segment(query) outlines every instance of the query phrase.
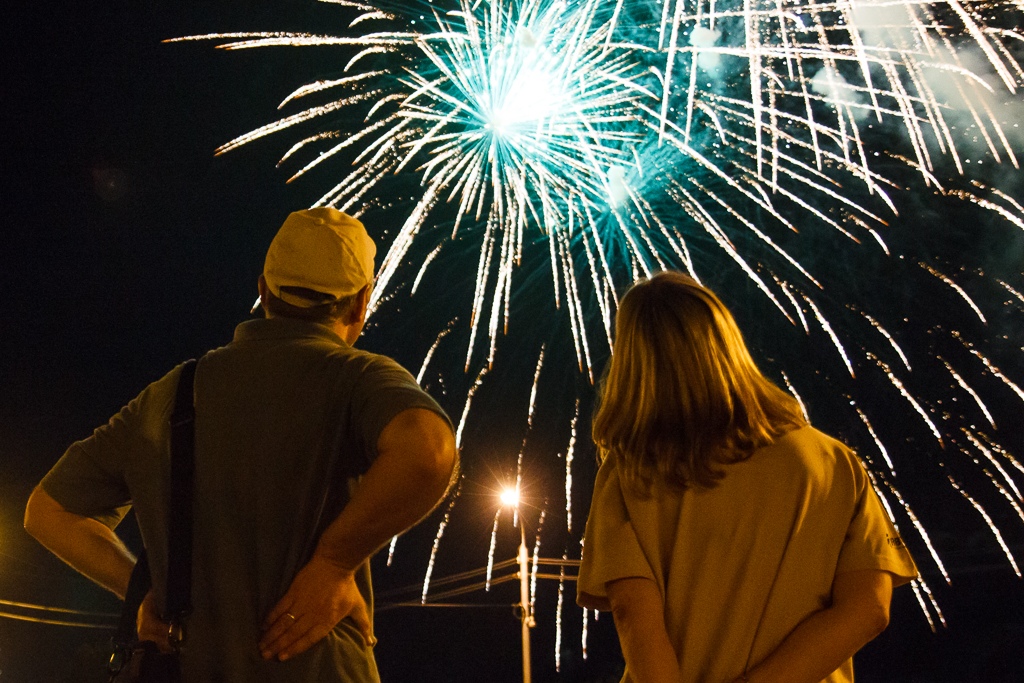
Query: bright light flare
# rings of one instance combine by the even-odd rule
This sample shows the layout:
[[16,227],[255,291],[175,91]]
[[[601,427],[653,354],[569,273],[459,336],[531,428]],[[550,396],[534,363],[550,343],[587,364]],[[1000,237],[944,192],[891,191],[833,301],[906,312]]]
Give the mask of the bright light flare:
[[515,508],[518,507],[520,500],[520,496],[518,490],[511,487],[507,487],[501,491],[499,498],[503,506]]

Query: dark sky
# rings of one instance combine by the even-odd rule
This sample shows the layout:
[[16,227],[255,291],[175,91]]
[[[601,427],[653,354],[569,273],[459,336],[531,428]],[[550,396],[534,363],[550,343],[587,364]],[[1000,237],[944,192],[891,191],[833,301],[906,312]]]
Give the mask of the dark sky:
[[[214,158],[216,146],[271,119],[277,103],[299,83],[317,74],[318,53],[276,50],[224,54],[209,44],[161,44],[161,39],[208,32],[244,30],[335,29],[338,14],[307,0],[168,3],[115,2],[20,6],[5,18],[3,54],[3,242],[0,246],[0,590],[0,599],[112,612],[117,603],[46,554],[20,530],[20,512],[30,490],[71,441],[86,435],[146,385],[181,360],[228,341],[234,325],[248,317],[265,247],[286,213],[313,203],[320,187],[299,183],[291,187],[273,164],[288,145],[277,140]],[[954,586],[934,581],[950,627],[931,635],[908,588],[897,593],[890,629],[858,657],[859,681],[998,681],[1000,661],[1019,662],[1024,643],[1024,588],[990,541],[973,536],[956,539],[957,525],[944,529]],[[515,681],[519,671],[518,624],[509,608],[435,610],[398,609],[380,614],[378,658],[386,681]],[[107,635],[76,628],[27,624],[0,617],[0,683],[102,679],[81,674],[101,665]],[[578,613],[568,606],[562,674],[553,672],[555,584],[544,584],[541,595],[541,624],[534,633],[535,681],[613,681],[619,665],[609,615],[591,627],[590,658],[580,656]],[[420,581],[436,519],[408,543],[408,552],[393,568],[377,567],[377,581],[382,590]],[[462,549],[437,575],[484,563],[490,517],[447,542]],[[516,599],[506,586],[479,601],[509,604]],[[515,552],[514,533],[502,537],[499,552]],[[393,343],[388,351],[409,364],[415,359]],[[571,606],[573,585],[567,584],[566,603]],[[577,477],[593,476],[585,465]]]
[[[21,9],[5,32],[3,221],[0,280],[8,302],[0,314],[0,463],[0,599],[111,613],[118,602],[64,567],[21,531],[20,515],[31,488],[72,441],[88,434],[145,386],[183,359],[229,341],[234,325],[248,317],[266,245],[288,212],[310,205],[320,194],[318,186],[290,187],[273,165],[289,143],[274,143],[215,158],[214,148],[240,133],[265,123],[286,94],[316,71],[317,54],[287,52],[223,54],[208,44],[161,45],[161,39],[215,31],[335,28],[338,18],[312,2],[146,3],[113,2],[97,7],[66,3],[58,7]],[[440,610],[397,609],[378,616],[380,668],[387,681],[515,681],[519,675],[519,624],[511,608],[518,591],[510,583],[470,599],[493,606]],[[80,628],[25,623],[0,617],[0,682],[101,680],[108,633]],[[380,592],[422,581],[437,515],[416,536],[401,542],[393,569],[380,566],[375,576]],[[537,679],[572,680],[601,671],[582,662],[577,645],[566,644],[566,676],[552,678],[554,587],[541,584],[547,616],[535,636]],[[456,537],[449,554],[459,570],[485,564],[490,516],[466,543]],[[604,652],[604,671],[618,667],[610,619],[590,637]],[[508,528],[498,547],[499,559],[515,556],[516,534]],[[37,611],[0,607],[0,611],[41,616]],[[438,580],[456,569],[451,563],[434,573]]]

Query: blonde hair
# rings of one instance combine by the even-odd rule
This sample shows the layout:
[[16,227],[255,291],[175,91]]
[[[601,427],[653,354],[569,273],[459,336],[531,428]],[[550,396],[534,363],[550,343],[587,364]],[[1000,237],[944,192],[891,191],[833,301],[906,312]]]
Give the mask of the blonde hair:
[[724,474],[722,465],[746,460],[758,448],[771,443],[776,437],[806,424],[798,402],[766,379],[755,365],[730,312],[712,292],[682,273],[667,271],[636,283],[621,299],[616,322],[615,347],[601,391],[601,400],[594,419],[592,433],[601,461],[613,457],[629,486],[642,493],[655,481],[663,481],[676,488],[713,487]]

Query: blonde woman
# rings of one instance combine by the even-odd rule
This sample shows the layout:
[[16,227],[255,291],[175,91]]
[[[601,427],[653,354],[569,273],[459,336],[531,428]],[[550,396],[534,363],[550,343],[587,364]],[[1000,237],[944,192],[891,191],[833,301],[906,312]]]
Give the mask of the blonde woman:
[[664,272],[637,283],[621,299],[616,325],[616,342],[592,430],[601,461],[585,536],[577,602],[584,607],[612,611],[626,663],[623,683],[852,682],[852,655],[886,627],[892,590],[918,575],[913,561],[880,504],[862,464],[846,446],[807,425],[797,402],[766,379],[754,364],[731,314],[713,293],[682,273]]

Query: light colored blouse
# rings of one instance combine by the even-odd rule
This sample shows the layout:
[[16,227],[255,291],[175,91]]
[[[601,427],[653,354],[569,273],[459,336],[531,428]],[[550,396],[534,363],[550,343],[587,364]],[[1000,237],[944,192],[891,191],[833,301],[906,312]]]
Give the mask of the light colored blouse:
[[[577,602],[584,607],[609,611],[606,582],[626,577],[643,577],[655,580],[663,595],[665,622],[679,662],[681,682],[700,683],[729,682],[767,657],[804,618],[830,604],[832,583],[836,573],[876,568],[894,574],[894,586],[905,584],[917,576],[916,566],[881,504],[860,461],[848,447],[809,426],[784,435],[743,462],[725,466],[725,475],[714,488],[680,492],[655,484],[650,498],[641,498],[622,485],[615,461],[609,457],[599,470],[585,535]],[[834,683],[854,680],[851,659],[824,680]],[[632,681],[628,669],[622,683]]]

